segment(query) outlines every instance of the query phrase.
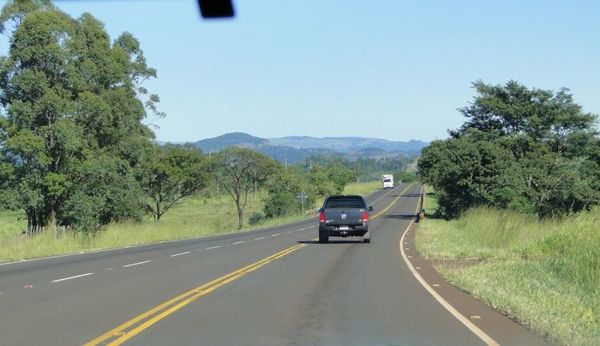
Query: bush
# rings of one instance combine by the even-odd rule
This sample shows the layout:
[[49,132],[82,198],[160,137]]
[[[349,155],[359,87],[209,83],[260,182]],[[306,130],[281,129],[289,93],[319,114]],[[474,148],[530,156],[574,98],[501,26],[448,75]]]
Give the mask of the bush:
[[259,212],[255,212],[250,215],[248,222],[251,225],[255,225],[260,223],[265,220],[265,215]]
[[308,197],[305,201],[305,207],[308,208],[315,204],[315,196],[317,192],[311,189],[305,181],[303,176],[297,172],[289,171],[279,173],[269,184],[268,187],[268,195],[265,199],[264,213],[268,218],[279,216],[287,215],[300,212],[301,208],[301,203],[297,197],[300,192],[304,191]]

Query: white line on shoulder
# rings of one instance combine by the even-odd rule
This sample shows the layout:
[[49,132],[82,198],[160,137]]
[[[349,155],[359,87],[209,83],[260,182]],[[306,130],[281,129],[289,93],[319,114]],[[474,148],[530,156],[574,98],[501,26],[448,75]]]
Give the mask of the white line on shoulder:
[[429,285],[417,271],[407,257],[402,246],[405,236],[410,228],[413,224],[413,220],[411,220],[408,226],[402,234],[399,244],[399,247],[402,257],[409,269],[417,280],[438,302],[441,305],[453,315],[458,320],[485,343],[491,346],[499,346],[499,344],[491,337],[470,321],[448,302]]

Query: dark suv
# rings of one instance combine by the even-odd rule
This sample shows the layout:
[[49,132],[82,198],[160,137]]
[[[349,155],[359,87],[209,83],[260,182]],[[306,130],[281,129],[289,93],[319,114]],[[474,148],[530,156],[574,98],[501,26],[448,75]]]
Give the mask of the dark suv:
[[323,206],[320,210],[319,223],[319,243],[327,243],[330,236],[337,236],[346,237],[350,236],[363,238],[363,242],[370,243],[369,222],[369,212],[373,210],[372,206],[368,206],[365,200],[362,196],[356,195],[333,195],[325,199]]

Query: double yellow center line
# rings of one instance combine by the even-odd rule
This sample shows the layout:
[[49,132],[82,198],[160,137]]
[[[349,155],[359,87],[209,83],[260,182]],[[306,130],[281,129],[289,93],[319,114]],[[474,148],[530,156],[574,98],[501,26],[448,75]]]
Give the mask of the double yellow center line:
[[[273,261],[281,258],[307,245],[303,243],[285,249],[251,264],[222,276],[202,285],[185,292],[141,314],[135,317],[113,329],[86,343],[85,346],[100,345],[120,345],[158,322],[169,315],[215,290],[244,276],[260,268]],[[402,196],[402,194],[412,186],[412,184],[404,189],[390,204],[375,215],[370,219],[375,219],[391,208]]]

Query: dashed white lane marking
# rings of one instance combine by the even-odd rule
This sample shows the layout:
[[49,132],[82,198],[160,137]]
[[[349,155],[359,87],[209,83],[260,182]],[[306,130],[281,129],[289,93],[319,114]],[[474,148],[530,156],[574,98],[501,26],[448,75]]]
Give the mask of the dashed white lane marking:
[[246,242],[244,241],[239,241],[234,243],[231,245],[235,245],[240,244]]
[[218,246],[214,246],[206,248],[205,249],[205,250],[209,250],[219,248],[222,246],[220,245]]
[[151,262],[151,260],[145,260],[147,261],[143,261],[129,264],[121,266],[124,268],[131,267],[135,266],[140,265]]
[[73,276],[59,279],[53,280],[50,282],[55,283],[60,282],[73,279],[79,278],[92,275],[95,273],[89,272],[91,273],[87,273]]
[[277,233],[270,235],[273,237],[278,236],[282,233]]
[[185,251],[187,252],[183,252],[170,255],[170,257],[174,257],[188,254],[191,252],[189,251]]
[[254,240],[261,240],[265,238],[263,237],[257,237],[259,238],[254,238]]

